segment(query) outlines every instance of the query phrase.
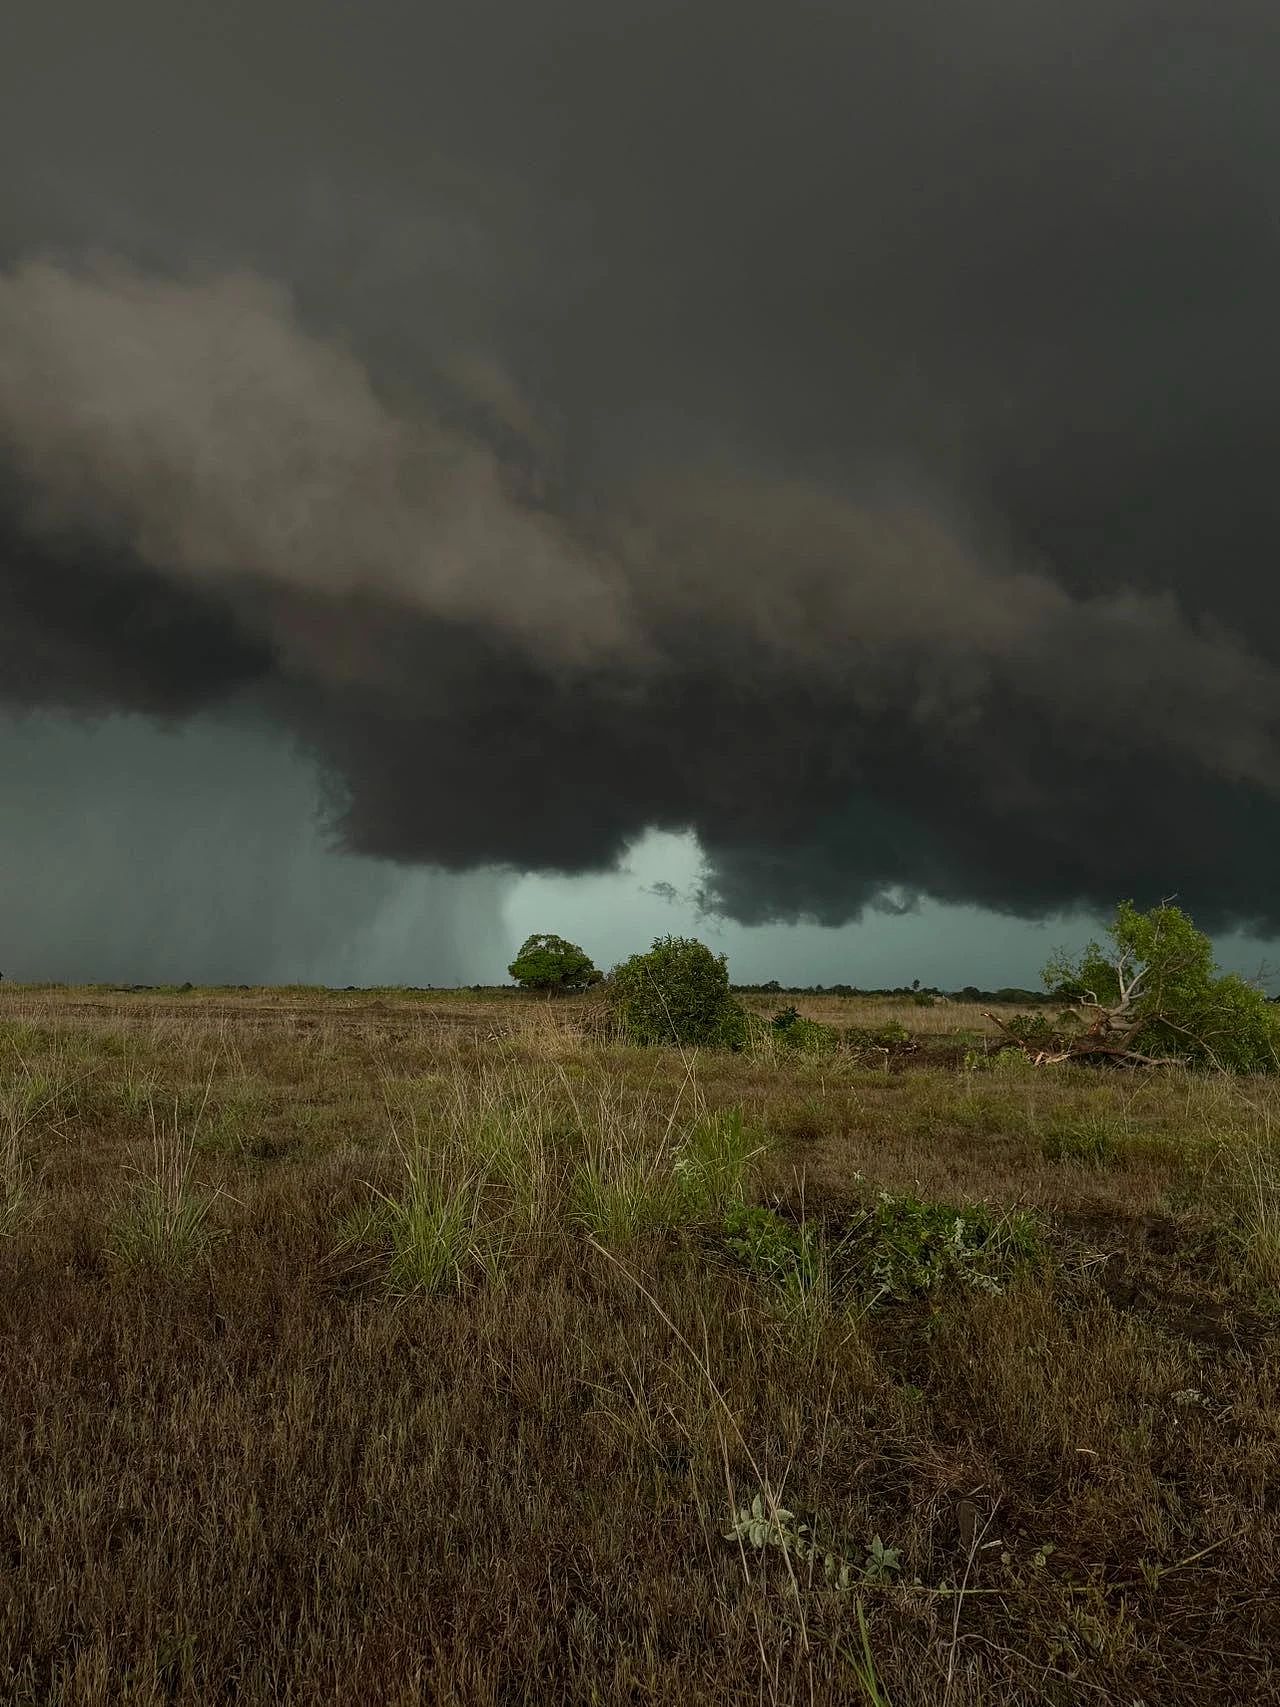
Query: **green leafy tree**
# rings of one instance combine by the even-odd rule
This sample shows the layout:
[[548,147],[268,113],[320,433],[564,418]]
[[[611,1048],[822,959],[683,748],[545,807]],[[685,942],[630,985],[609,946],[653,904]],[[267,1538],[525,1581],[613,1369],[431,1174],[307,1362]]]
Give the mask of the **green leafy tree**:
[[623,1029],[632,1041],[643,1044],[671,1043],[740,1049],[747,1037],[746,1011],[730,994],[726,956],[716,955],[697,939],[669,936],[657,937],[647,953],[634,955],[613,970],[610,981],[611,994]]
[[1280,1018],[1261,990],[1236,975],[1222,973],[1215,964],[1210,941],[1180,908],[1166,903],[1143,913],[1127,900],[1118,905],[1106,946],[1091,942],[1077,959],[1059,951],[1043,970],[1046,988],[1056,997],[1075,1002],[1086,1025],[1062,1045],[1062,1058],[1109,1055],[1134,1062],[1177,1060],[1240,1072],[1275,1070],[1280,1063]]
[[583,990],[600,981],[602,975],[582,948],[557,935],[544,933],[532,935],[527,939],[508,969],[510,975],[523,989],[551,993],[558,993]]

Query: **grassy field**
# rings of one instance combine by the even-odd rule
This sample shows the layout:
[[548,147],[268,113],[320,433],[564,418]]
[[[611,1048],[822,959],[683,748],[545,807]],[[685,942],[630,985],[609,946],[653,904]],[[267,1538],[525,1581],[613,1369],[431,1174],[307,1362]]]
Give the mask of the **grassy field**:
[[0,996],[0,1694],[3,1703],[617,1703],[1212,1704],[1280,1700],[1280,1088],[1267,1081],[1034,1067],[1003,1052],[979,1012],[830,998],[752,998],[847,1026],[906,1025],[916,1046],[804,1057],[764,1036],[748,1053],[687,1055],[618,1046],[593,1005],[470,993],[42,990],[4,986]]

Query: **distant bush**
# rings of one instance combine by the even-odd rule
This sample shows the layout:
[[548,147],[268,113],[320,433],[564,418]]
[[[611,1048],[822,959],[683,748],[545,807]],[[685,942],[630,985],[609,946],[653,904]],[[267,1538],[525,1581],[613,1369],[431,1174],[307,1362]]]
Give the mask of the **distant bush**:
[[771,1026],[775,1040],[786,1048],[803,1054],[824,1055],[835,1053],[839,1046],[840,1038],[835,1028],[800,1015],[793,1005],[774,1015]]
[[895,1020],[879,1027],[845,1027],[841,1038],[850,1051],[875,1050],[892,1054],[904,1052],[914,1046],[911,1035],[906,1028]]
[[600,981],[601,975],[583,949],[559,936],[552,934],[534,934],[527,939],[508,969],[510,976],[524,989],[552,993],[582,990]]
[[641,1044],[680,1044],[738,1049],[745,1043],[748,1029],[746,1011],[730,994],[726,959],[695,939],[669,936],[657,937],[648,953],[634,955],[613,970],[608,985],[622,1030],[631,1041]]

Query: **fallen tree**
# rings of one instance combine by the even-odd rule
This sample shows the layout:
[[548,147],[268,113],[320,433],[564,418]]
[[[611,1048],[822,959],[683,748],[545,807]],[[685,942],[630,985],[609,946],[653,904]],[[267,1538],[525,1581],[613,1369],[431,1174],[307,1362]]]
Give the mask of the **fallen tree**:
[[1039,1066],[1070,1062],[1132,1066],[1195,1065],[1236,1072],[1274,1071],[1280,1064],[1280,1017],[1259,986],[1215,967],[1211,943],[1182,910],[1166,902],[1144,913],[1127,901],[1118,905],[1106,948],[1092,941],[1077,959],[1059,951],[1044,969],[1045,989],[1070,1006],[1056,1024],[1043,1015],[1022,1014],[1008,1020],[987,1012],[991,1022]]

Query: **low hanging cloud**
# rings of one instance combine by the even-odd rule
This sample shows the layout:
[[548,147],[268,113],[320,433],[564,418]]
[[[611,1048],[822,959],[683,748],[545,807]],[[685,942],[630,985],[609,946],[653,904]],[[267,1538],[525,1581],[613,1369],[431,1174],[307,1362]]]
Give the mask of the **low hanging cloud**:
[[[27,493],[25,524],[35,533],[56,533],[69,521],[116,538],[143,564],[168,578],[235,595],[236,583],[253,583],[286,602],[293,593],[320,606],[368,595],[440,620],[481,625],[569,658],[605,650],[624,633],[623,588],[551,516],[510,498],[496,457],[426,418],[397,415],[378,399],[361,364],[341,348],[308,336],[295,322],[285,291],[243,274],[184,284],[109,266],[84,275],[37,262],[0,281],[0,438]],[[362,665],[356,646],[347,665],[357,675]],[[310,637],[304,629],[294,642],[304,652]]]
[[[0,276],[0,696],[9,703],[181,718],[224,706],[288,733],[322,764],[347,846],[408,863],[577,871],[609,866],[644,829],[694,830],[707,856],[705,903],[739,919],[843,919],[925,895],[1031,914],[1178,891],[1209,920],[1280,929],[1269,854],[1280,820],[1280,623],[1271,558],[1280,526],[1272,307],[1280,247],[1253,194],[1274,126],[1261,14],[1240,5],[1234,34],[1206,39],[1190,10],[1165,20],[1192,70],[1170,85],[1139,46],[1137,3],[1077,9],[1069,55],[1050,8],[985,5],[964,22],[909,4],[886,35],[866,9],[759,8],[736,30],[719,4],[646,12],[625,67],[561,0],[563,52],[532,83],[528,16],[494,3],[422,63],[419,101],[387,107],[407,42],[370,19],[344,39],[320,22],[296,52],[267,24],[240,132],[219,116],[219,63],[187,69],[198,111],[174,144],[201,196],[185,198],[122,128],[102,160],[74,152],[75,122],[49,144],[66,169],[11,206],[20,241]],[[343,91],[347,149],[287,92]],[[289,150],[271,141],[280,109],[299,127]],[[139,108],[162,117],[168,96],[143,81]],[[91,205],[65,185],[111,184]],[[86,64],[83,112],[99,98]]]

